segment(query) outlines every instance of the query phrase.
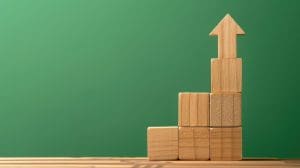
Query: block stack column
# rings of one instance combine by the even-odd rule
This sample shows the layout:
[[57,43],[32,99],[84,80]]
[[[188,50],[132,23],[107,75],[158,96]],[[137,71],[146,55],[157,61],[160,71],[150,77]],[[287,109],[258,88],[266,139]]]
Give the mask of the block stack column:
[[179,93],[178,102],[178,126],[179,130],[178,135],[178,148],[179,160],[209,160],[209,104],[210,94],[203,92],[183,92]]
[[244,34],[244,32],[230,15],[226,15],[223,19],[214,29],[209,35],[218,35],[218,58],[211,59],[211,83],[210,106],[210,160],[242,160],[242,139],[241,110],[242,76],[242,59],[236,57],[236,36],[239,34]]
[[241,119],[242,67],[242,59],[236,57],[236,36],[239,34],[244,34],[244,32],[230,15],[226,15],[223,19],[213,30],[210,34],[218,36],[218,58],[211,59],[211,93],[203,92],[181,92],[178,96],[178,126],[160,127],[148,127],[147,133],[148,153],[149,160],[227,160],[242,160],[242,125]]

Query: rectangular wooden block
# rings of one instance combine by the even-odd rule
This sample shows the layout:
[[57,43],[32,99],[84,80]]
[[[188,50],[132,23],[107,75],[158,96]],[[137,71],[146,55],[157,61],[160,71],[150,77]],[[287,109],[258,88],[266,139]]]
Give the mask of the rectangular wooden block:
[[179,159],[182,160],[208,160],[209,158],[209,128],[207,127],[179,127]]
[[214,127],[214,126],[218,127],[229,126],[241,126],[241,93],[211,93],[210,96],[210,126]]
[[213,160],[242,160],[242,128],[240,127],[227,127],[225,128],[210,128],[210,159]]
[[221,92],[241,92],[242,90],[242,60],[241,58],[229,59],[219,59],[213,58],[215,59],[211,59],[211,89],[212,93]]
[[148,127],[147,134],[148,154],[149,161],[150,160],[177,160],[178,158],[178,127]]
[[181,126],[208,126],[209,124],[209,97],[210,99],[209,93],[190,93],[186,92],[184,93],[179,93],[178,110],[178,125]]

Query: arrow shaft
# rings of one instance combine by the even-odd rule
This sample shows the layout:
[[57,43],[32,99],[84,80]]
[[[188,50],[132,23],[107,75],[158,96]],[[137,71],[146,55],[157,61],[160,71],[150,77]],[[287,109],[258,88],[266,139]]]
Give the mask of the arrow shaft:
[[226,31],[222,31],[218,38],[218,57],[221,58],[236,58],[236,35],[232,32],[229,31],[231,30],[224,30]]

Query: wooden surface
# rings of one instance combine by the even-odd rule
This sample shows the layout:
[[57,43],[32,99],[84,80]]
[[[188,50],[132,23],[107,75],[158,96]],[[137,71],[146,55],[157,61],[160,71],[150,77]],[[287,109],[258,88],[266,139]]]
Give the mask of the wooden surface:
[[177,160],[178,158],[178,128],[177,126],[175,127],[148,127],[147,134],[148,154],[149,159],[152,160]]
[[0,158],[0,168],[206,168],[210,167],[221,168],[238,168],[236,167],[243,168],[293,168],[300,167],[300,160],[289,160],[267,159],[248,159],[241,161],[148,161],[148,159],[143,157],[135,158],[121,158],[113,157],[115,158],[105,157],[88,157],[84,158]]

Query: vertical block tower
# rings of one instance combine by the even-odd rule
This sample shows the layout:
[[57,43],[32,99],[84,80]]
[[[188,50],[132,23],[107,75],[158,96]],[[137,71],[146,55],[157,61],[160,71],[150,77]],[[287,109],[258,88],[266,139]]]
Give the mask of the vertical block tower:
[[149,127],[147,136],[148,144],[148,154],[149,160],[238,160],[242,160],[242,154],[241,100],[242,82],[242,58],[237,58],[236,43],[236,35],[246,34],[228,13],[218,24],[209,35],[218,36],[218,58],[211,58],[211,93],[203,92],[181,92],[178,96],[178,127]]
[[228,13],[212,31],[209,35],[218,36],[218,58],[211,59],[211,82],[210,105],[210,160],[242,160],[242,139],[241,116],[241,102],[242,80],[242,58],[237,58],[236,37],[238,35],[245,34],[244,32]]

